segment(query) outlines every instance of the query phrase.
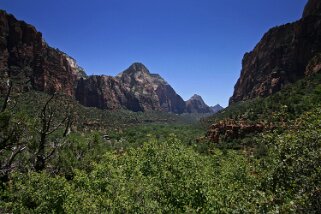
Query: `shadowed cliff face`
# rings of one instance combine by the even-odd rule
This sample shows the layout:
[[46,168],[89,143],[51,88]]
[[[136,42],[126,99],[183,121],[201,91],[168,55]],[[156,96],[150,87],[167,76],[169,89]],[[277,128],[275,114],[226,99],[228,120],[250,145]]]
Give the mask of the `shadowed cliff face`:
[[43,41],[42,34],[39,32],[32,26],[22,21],[18,21],[14,16],[10,15],[5,12],[0,10],[0,78],[4,80],[9,78],[15,80],[14,84],[18,90],[25,90],[34,89],[50,93],[59,91],[72,96],[74,95],[74,88],[76,80],[79,76],[82,76],[74,60],[58,50],[51,48]]
[[321,15],[321,1],[319,0],[309,0],[307,4],[304,9],[303,15],[303,19],[304,18],[308,16],[315,15]]
[[294,82],[304,77],[306,69],[312,59],[316,57],[321,51],[321,17],[316,14],[320,14],[320,1],[310,0],[307,5],[302,19],[296,22],[273,28],[266,33],[262,39],[257,45],[252,52],[246,53],[243,59],[241,75],[236,84],[233,96],[229,99],[231,103],[254,98],[260,96],[267,96],[278,91],[286,85]]
[[116,109],[125,108],[129,109],[133,111],[142,111],[139,105],[139,101],[133,96],[133,94],[126,90],[121,84],[118,80],[113,77],[107,76],[91,76],[88,78],[79,80],[76,92],[76,99],[82,104],[89,107],[96,107],[102,109],[107,109],[111,110]]

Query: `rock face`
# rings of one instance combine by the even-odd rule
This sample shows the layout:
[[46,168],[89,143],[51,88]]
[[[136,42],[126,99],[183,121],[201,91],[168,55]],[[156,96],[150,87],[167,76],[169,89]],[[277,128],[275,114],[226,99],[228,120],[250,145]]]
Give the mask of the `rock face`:
[[287,84],[292,83],[304,77],[309,64],[317,55],[321,53],[321,13],[320,0],[310,0],[307,5],[303,14],[303,18],[296,22],[273,28],[266,33],[251,53],[246,53],[243,59],[241,75],[236,84],[233,96],[230,99],[230,104],[244,100],[251,99],[260,96],[267,96],[276,92],[283,88]]
[[303,15],[303,19],[304,18],[308,16],[315,15],[321,15],[321,1],[319,0],[309,0],[307,4],[304,9]]
[[141,63],[134,63],[127,69],[123,72],[117,75],[116,78],[123,86],[128,92],[132,93],[139,102],[140,107],[142,111],[146,111],[151,110],[171,112],[179,114],[185,112],[185,102],[163,78],[157,74],[151,74],[147,68]]
[[272,129],[271,127],[267,127],[265,126],[261,123],[253,124],[249,124],[245,121],[241,121],[225,120],[226,121],[221,121],[217,123],[210,126],[206,136],[207,139],[214,143],[218,143],[223,140],[225,141],[227,140],[231,140],[239,138],[249,134],[255,133],[259,133],[263,131],[268,129],[268,130]]
[[212,109],[206,104],[205,103],[201,96],[195,94],[187,101],[186,102],[186,109],[187,113],[213,113]]
[[44,41],[41,33],[37,31],[34,27],[22,21],[18,21],[14,16],[8,14],[4,11],[0,10],[0,78],[4,80],[9,78],[15,80],[14,84],[18,89],[20,83],[21,85],[20,90],[25,90],[34,89],[50,93],[59,91],[72,96],[74,95],[74,89],[77,78],[82,75],[78,67],[72,63],[65,54],[48,46]]
[[309,76],[310,75],[314,74],[315,73],[321,72],[321,53],[318,54],[310,60],[307,66],[305,71],[305,75]]
[[181,113],[185,112],[186,106],[183,100],[166,81],[157,74],[151,74],[147,68],[142,63],[135,63],[126,70],[115,77],[105,76],[91,76],[86,79],[81,79],[78,84],[76,92],[76,99],[83,105],[91,107],[96,107],[104,109],[112,109],[125,108],[134,111],[148,111],[152,110],[157,111],[161,111],[177,113]]
[[129,109],[133,111],[143,111],[140,107],[139,102],[133,95],[133,94],[126,90],[122,85],[116,78],[108,76],[91,76],[86,79],[83,78],[79,80],[78,85],[76,91],[76,99],[83,105],[90,107],[96,107],[102,109],[106,109],[111,110],[116,109],[125,108]]
[[224,109],[223,107],[218,104],[214,106],[210,106],[210,108],[211,108],[213,113],[216,113]]

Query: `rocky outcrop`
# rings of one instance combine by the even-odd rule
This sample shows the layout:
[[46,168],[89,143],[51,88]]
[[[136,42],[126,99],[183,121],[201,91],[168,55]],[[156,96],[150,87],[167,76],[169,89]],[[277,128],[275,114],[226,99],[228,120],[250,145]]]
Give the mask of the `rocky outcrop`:
[[318,54],[310,60],[307,66],[305,71],[305,75],[309,76],[310,75],[314,74],[315,73],[321,72],[321,53]]
[[311,60],[321,52],[321,9],[319,0],[310,0],[307,5],[302,19],[296,22],[273,28],[264,35],[262,39],[257,45],[252,52],[245,54],[242,63],[242,68],[241,75],[236,84],[233,96],[230,99],[230,103],[233,103],[261,96],[268,96],[278,91],[288,84],[296,81],[304,77],[306,72],[306,68]]
[[88,77],[84,69],[85,68],[83,68],[78,65],[76,60],[70,56],[65,53],[60,52],[65,56],[65,57],[68,62],[68,63],[71,68],[72,74],[77,77],[77,81],[78,80],[82,78],[86,78]]
[[186,109],[187,113],[213,113],[212,109],[205,103],[201,96],[195,94],[187,101],[186,102]]
[[73,97],[77,78],[82,77],[82,75],[74,60],[73,62],[65,54],[58,50],[50,47],[45,43],[40,32],[39,32],[32,26],[22,21],[18,21],[14,16],[8,14],[4,11],[0,10],[0,76],[1,80],[5,80],[9,78],[13,80],[15,87],[19,90],[26,90],[33,89],[50,93],[55,92],[62,92]]
[[254,133],[259,133],[265,131],[263,130],[271,129],[271,127],[267,127],[263,124],[261,123],[253,124],[249,124],[245,121],[241,121],[225,120],[226,121],[221,121],[217,123],[210,126],[206,136],[207,139],[214,143],[218,143],[224,140],[225,141],[231,140],[246,136],[246,135]]

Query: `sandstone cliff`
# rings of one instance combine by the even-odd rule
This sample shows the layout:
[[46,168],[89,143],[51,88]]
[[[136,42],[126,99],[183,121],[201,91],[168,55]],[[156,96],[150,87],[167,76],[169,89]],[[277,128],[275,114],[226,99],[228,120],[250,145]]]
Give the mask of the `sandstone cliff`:
[[240,77],[235,86],[234,94],[230,99],[230,103],[233,103],[261,96],[267,96],[276,92],[283,88],[287,84],[292,83],[304,77],[308,66],[321,52],[321,13],[320,0],[310,0],[305,8],[302,19],[296,22],[273,28],[266,33],[251,53],[246,53],[242,62],[242,69]]
[[96,107],[102,109],[114,110],[115,109],[125,108],[129,109],[133,111],[142,111],[141,106],[140,108],[139,102],[133,95],[133,94],[126,90],[122,85],[116,78],[108,76],[91,76],[86,79],[80,79],[76,90],[76,99],[83,105],[89,107]]
[[[73,60],[60,51],[49,47],[44,41],[41,33],[37,31],[34,27],[22,21],[18,21],[14,16],[8,14],[4,11],[0,10],[0,76],[1,80],[5,80],[9,78],[13,80],[15,87],[19,90],[27,90],[34,89],[50,93],[60,91],[73,97],[77,78],[81,77],[83,73]],[[3,90],[3,84],[1,87]]]

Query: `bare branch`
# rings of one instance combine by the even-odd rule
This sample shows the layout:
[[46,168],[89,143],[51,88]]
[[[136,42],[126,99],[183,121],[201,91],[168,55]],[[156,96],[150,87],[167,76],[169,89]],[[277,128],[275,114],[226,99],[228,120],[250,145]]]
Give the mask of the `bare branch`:
[[13,151],[9,159],[8,160],[6,165],[9,166],[11,166],[13,161],[14,161],[15,157],[24,150],[25,150],[26,146],[22,146],[18,148]]
[[8,91],[5,98],[4,103],[2,107],[1,112],[4,112],[6,110],[8,102],[9,102],[10,96],[12,89],[13,85],[11,81],[9,79],[8,82]]

